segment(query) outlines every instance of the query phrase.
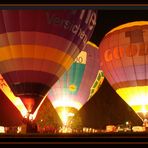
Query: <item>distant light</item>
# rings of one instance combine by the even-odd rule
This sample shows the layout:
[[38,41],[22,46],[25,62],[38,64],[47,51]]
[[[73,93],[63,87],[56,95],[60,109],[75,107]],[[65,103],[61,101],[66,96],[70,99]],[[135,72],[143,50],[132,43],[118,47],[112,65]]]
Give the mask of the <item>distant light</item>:
[[133,126],[132,128],[133,132],[145,132],[146,128],[145,130],[145,127],[141,126]]
[[21,133],[22,129],[23,128],[19,127],[17,129],[17,133]]
[[5,128],[2,126],[0,126],[0,133],[5,133]]
[[126,124],[127,125],[130,123],[127,121]]

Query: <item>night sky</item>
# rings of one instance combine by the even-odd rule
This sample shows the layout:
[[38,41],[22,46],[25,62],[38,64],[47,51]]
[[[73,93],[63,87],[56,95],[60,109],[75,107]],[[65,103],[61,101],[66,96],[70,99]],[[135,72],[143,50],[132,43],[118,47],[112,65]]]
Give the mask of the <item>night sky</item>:
[[[115,10],[116,9],[112,10],[98,10],[97,23],[95,29],[91,38],[91,41],[97,45],[98,46],[100,42],[103,38],[106,33],[115,27],[119,26],[120,25],[128,22],[137,21],[148,21],[148,10],[136,9],[138,10],[125,10],[127,9],[121,10]],[[110,7],[109,9],[113,9],[114,8]],[[133,7],[130,8],[133,9]]]

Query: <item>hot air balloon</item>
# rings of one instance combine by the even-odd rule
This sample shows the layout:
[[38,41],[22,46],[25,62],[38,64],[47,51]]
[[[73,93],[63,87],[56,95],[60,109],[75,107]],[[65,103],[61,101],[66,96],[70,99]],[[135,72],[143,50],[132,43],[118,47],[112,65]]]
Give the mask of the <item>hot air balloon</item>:
[[65,72],[62,76],[53,86],[50,90],[48,94],[48,97],[57,111],[63,123],[63,126],[67,126],[69,125],[71,120],[77,111],[93,96],[98,89],[101,84],[102,78],[104,78],[103,75],[102,71],[99,71],[99,63],[97,59],[96,61],[98,54],[98,47],[94,44],[90,42],[88,42],[86,46],[80,53],[77,57],[72,65],[69,70]]
[[136,21],[134,22],[130,22],[117,27],[108,32],[103,39],[100,44],[99,49],[100,55],[99,53],[100,64],[105,76],[110,83],[114,89],[123,99],[126,103],[130,105],[137,114],[143,119],[148,117],[148,61],[148,21]]
[[51,87],[59,78],[71,65],[74,60],[79,53],[84,47],[87,41],[91,36],[93,32],[94,27],[96,23],[96,10],[0,10],[0,72],[3,77],[16,97],[20,97],[20,98],[26,107],[29,113],[33,113],[42,99],[47,95],[47,93]]

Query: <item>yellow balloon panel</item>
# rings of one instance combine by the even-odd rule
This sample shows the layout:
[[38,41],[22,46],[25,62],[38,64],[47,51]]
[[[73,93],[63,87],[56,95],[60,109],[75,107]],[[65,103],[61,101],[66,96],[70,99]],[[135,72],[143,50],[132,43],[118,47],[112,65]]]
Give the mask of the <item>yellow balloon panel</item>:
[[130,87],[117,89],[116,91],[121,98],[129,105],[131,106],[133,110],[137,113],[140,112],[144,113],[148,112],[148,86],[137,86],[135,87]]

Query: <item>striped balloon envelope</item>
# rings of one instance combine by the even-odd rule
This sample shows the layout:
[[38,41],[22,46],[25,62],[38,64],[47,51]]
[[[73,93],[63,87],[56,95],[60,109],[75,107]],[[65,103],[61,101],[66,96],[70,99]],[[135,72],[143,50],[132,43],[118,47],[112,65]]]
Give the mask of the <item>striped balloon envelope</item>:
[[28,112],[33,113],[43,97],[45,96],[51,87],[59,78],[71,65],[75,58],[84,47],[87,41],[91,36],[93,32],[94,27],[96,23],[96,10],[0,10],[0,72],[3,77],[11,89],[15,96],[20,97],[24,104],[28,110]]
[[50,90],[48,96],[54,107],[57,111],[64,125],[70,124],[70,120],[81,107],[93,96],[98,89],[102,82],[104,77],[102,71],[99,70],[98,53],[98,47],[94,44],[90,42],[88,42],[86,46],[80,53],[77,57],[72,65],[69,70],[65,72],[62,76],[53,86]]
[[132,107],[139,116],[143,118],[147,118],[148,116],[146,115],[148,111],[148,21],[136,21],[134,22],[130,22],[117,27],[112,30],[108,33],[106,35],[101,42],[99,48],[100,53],[99,56],[101,64],[101,67],[103,71],[105,76],[116,91],[124,100],[128,104]]

